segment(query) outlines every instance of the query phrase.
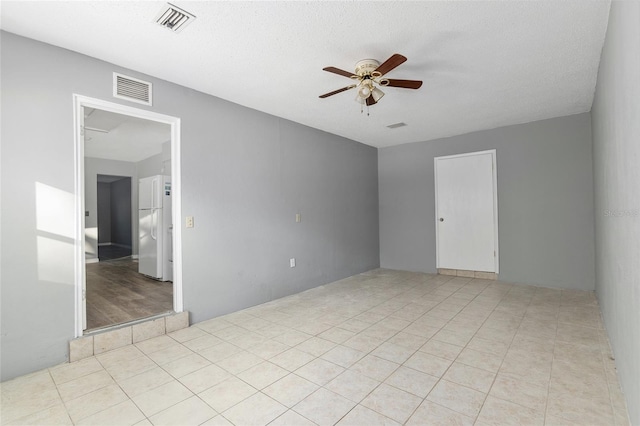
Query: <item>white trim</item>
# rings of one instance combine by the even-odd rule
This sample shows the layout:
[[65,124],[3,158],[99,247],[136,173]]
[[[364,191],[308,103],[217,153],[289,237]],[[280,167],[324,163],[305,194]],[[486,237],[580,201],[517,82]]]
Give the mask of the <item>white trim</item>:
[[74,312],[74,325],[75,337],[82,336],[84,325],[86,323],[84,294],[86,277],[85,238],[85,206],[84,197],[85,193],[84,186],[85,177],[84,168],[84,145],[83,141],[84,129],[83,130],[84,121],[83,110],[79,99],[74,94],[73,99],[74,129],[73,127],[74,143],[74,166],[75,172],[74,177],[75,205],[74,213],[75,217],[74,244]]
[[93,263],[99,263],[99,258],[86,258],[85,261],[86,264]]
[[130,257],[133,259],[138,259],[139,257],[139,255],[135,254]]
[[499,237],[498,226],[499,222],[498,217],[498,197],[497,164],[497,149],[492,149],[494,150],[490,150],[492,154],[492,161],[493,167],[492,171],[493,179],[494,205],[494,235],[495,257],[495,271],[496,277],[499,273],[499,257]]
[[181,161],[180,136],[181,132],[180,127],[181,123],[180,118],[174,118],[174,122],[171,127],[171,173],[173,229],[173,284],[174,312],[183,312],[184,308],[183,303],[182,270],[182,236],[181,183]]
[[[183,312],[182,262],[181,191],[180,130],[181,122],[180,118],[85,96],[73,94],[75,173],[74,179],[75,201],[75,247],[74,251],[75,277],[75,337],[83,336],[83,288],[86,277],[84,248],[85,242],[84,173],[83,112],[83,107],[94,108],[116,113],[168,124],[171,128],[172,176],[172,203],[174,223],[174,234],[173,238],[174,252],[173,292],[174,296],[174,312]],[[134,260],[139,256],[133,255]]]
[[98,245],[98,247],[106,246],[110,246],[113,244],[110,242],[106,242],[108,243],[100,243],[96,244]]
[[438,200],[437,161],[441,159],[449,159],[470,156],[490,154],[492,158],[493,190],[493,198],[494,204],[493,208],[494,230],[494,245],[495,255],[494,259],[495,265],[495,274],[499,274],[499,256],[498,211],[497,169],[497,160],[496,162],[497,153],[496,149],[474,152],[453,155],[434,157],[434,181],[435,203],[436,256],[436,269],[440,268],[439,255],[438,212]]
[[434,204],[435,208],[434,213],[435,225],[435,233],[436,255],[436,272],[440,269],[439,240],[439,229],[438,222],[439,218],[438,201],[438,181],[437,164],[437,160],[442,157],[434,157],[433,169],[434,173],[434,198],[435,196]]

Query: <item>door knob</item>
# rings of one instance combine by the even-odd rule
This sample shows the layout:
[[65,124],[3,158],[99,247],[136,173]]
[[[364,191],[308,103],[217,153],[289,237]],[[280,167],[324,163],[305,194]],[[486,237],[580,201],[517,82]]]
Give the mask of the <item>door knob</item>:
[[439,221],[442,222],[444,221],[444,218],[439,218]]

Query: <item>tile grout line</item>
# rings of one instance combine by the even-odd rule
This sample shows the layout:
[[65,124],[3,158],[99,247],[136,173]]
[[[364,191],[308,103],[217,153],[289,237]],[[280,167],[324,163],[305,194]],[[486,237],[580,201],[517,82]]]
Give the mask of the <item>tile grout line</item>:
[[[412,322],[413,323],[424,316],[430,311],[434,309],[438,306],[445,302],[448,298],[452,297],[453,295],[463,288],[469,283],[474,280],[474,278],[470,278],[468,282],[457,290],[451,294],[427,311],[421,316]],[[459,355],[459,353],[454,360],[451,360],[451,363],[443,373],[438,379],[438,380],[434,385],[429,393],[423,398],[422,399],[422,403],[427,400],[428,396],[431,392],[444,377],[451,366],[456,360]],[[464,308],[462,308],[451,318],[444,324],[446,325],[441,326],[439,330],[440,331],[456,317]],[[467,277],[451,277],[451,278],[445,281],[437,287],[441,287],[455,278],[469,278]],[[481,292],[477,294],[464,305],[464,307],[468,306],[471,302],[477,298],[482,292]],[[410,416],[408,417],[407,421],[414,415],[417,410],[421,405],[420,403],[412,412]],[[473,335],[469,341],[474,337],[477,332],[481,327],[480,326]],[[465,387],[472,390],[477,391],[476,389],[470,388],[464,385],[459,385]],[[483,324],[486,322],[490,315],[488,315],[483,322]],[[433,340],[433,336],[426,341],[428,342],[432,340]],[[484,288],[483,290],[490,286],[490,284],[487,284]],[[419,349],[416,349],[413,354],[419,352]],[[462,346],[463,349],[467,347],[468,343],[467,341],[467,343],[463,348]],[[391,337],[384,342],[386,342],[393,337],[394,336]],[[495,312],[495,306],[494,309],[490,312]],[[504,296],[499,299],[501,300],[505,297]],[[404,364],[403,362],[398,368]],[[428,294],[430,292],[428,292],[424,294]],[[450,360],[446,359],[444,360],[448,361]],[[438,340],[437,340],[435,341],[442,342]],[[397,331],[399,332],[395,334],[397,334],[401,331]],[[465,414],[457,412],[460,414]],[[408,368],[412,368],[410,367],[405,367]],[[387,378],[391,375],[392,374],[390,374]],[[446,343],[448,342],[444,342],[442,343]],[[381,382],[381,384],[383,383],[385,382]],[[396,370],[393,371],[397,371],[397,368]],[[453,345],[456,346],[458,345]],[[394,385],[389,385],[392,386]],[[441,404],[436,404],[439,405]],[[456,410],[451,410],[454,411]],[[381,414],[383,413],[378,413]],[[477,414],[476,417],[477,419]]]
[[[481,326],[478,328],[471,338],[463,348],[463,350],[468,347],[468,343],[475,337],[477,333],[482,327],[486,322],[490,316],[494,313],[496,308],[499,304],[499,302],[503,300],[506,295],[510,292],[513,287],[512,285],[508,292],[503,295],[500,299],[496,305],[492,310],[490,315],[483,321]],[[499,367],[497,372],[496,372],[492,382],[492,384],[489,388],[483,399],[483,401],[477,413],[473,418],[474,422],[476,422],[485,403],[491,389],[499,372],[500,367]],[[451,366],[455,360],[454,360],[450,366],[447,369],[440,380],[442,380]],[[504,360],[506,354],[505,354],[500,365],[501,367]],[[511,338],[511,342],[509,344],[509,348],[512,342],[515,335],[514,333],[514,337]],[[479,296],[475,296],[473,300]],[[459,353],[456,359],[456,361],[459,356]],[[466,386],[464,386],[470,389],[472,389]],[[508,352],[508,347],[507,349],[507,354]],[[461,413],[459,413],[463,415],[465,414]],[[490,285],[486,286],[489,287]],[[436,385],[437,387],[437,382]],[[460,385],[463,386],[465,385]]]
[[[356,401],[354,407],[353,407],[349,410],[336,422],[333,424],[337,423],[345,417],[352,411],[361,404],[362,400],[363,401],[369,396],[384,383],[386,382],[383,380],[378,383],[370,392],[358,401]],[[370,324],[368,328],[377,324],[381,322],[386,318],[390,317],[393,314],[390,314],[372,324]],[[376,356],[371,353],[377,348],[374,348],[365,353],[365,355],[358,360],[360,360],[364,359],[367,355]],[[385,340],[381,343],[385,343],[387,342],[392,338],[399,333],[405,329],[401,329]],[[360,361],[356,361],[356,362],[352,364],[336,377],[336,378],[343,374],[344,374],[344,372],[349,370],[350,367],[354,365]],[[329,389],[325,388],[326,384],[331,383],[335,378],[328,382],[324,385],[321,386],[321,388],[333,393],[335,393]],[[386,301],[380,303],[365,311],[363,312],[367,312],[385,303],[386,303]],[[386,377],[385,380],[387,379],[403,365],[399,364],[397,368]],[[371,410],[382,416],[386,418],[390,418],[385,415],[374,410]],[[361,314],[357,314],[349,319],[353,319],[356,317],[360,315]],[[408,281],[408,279],[406,279],[400,282],[401,283]],[[418,349],[414,350],[414,354],[420,350]],[[301,414],[294,410],[297,413],[303,416],[304,417],[305,416]],[[321,358],[322,355],[318,357],[315,359]],[[411,287],[412,288],[418,287],[416,286],[418,285]],[[419,318],[423,316],[424,316],[424,314],[419,317]],[[415,320],[411,322],[411,323],[415,322]],[[339,324],[338,326],[334,326],[339,328]],[[351,400],[349,401],[353,402],[355,401]],[[394,313],[396,312],[398,311],[394,311]],[[363,331],[365,330],[361,330],[361,332]],[[291,409],[293,410],[293,406]],[[307,419],[311,421],[311,420],[307,418]],[[359,334],[358,332],[356,335]],[[426,310],[425,315],[427,311]],[[398,308],[401,309],[403,308]],[[380,346],[379,344],[378,347]],[[385,358],[380,358],[383,359]],[[385,360],[388,361],[390,360]],[[330,362],[332,361],[327,361]],[[338,364],[333,364],[336,365]],[[367,377],[369,376],[364,376]],[[423,400],[424,402],[424,397]],[[367,408],[369,407],[364,407]],[[411,417],[410,415],[409,418]]]
[[[447,372],[453,364],[458,357],[461,352],[461,350],[456,357],[455,359],[451,360],[451,363],[449,365],[436,382],[424,398],[422,398],[422,402],[413,410],[411,414],[408,418],[405,423],[409,421],[424,402],[427,401],[428,396],[430,395],[433,390],[443,379]],[[440,327],[439,331],[440,331],[456,317],[464,308],[463,308],[450,319],[441,327]],[[432,308],[432,309],[436,307],[445,301],[454,294],[461,289],[465,287],[463,286],[455,292],[453,293],[443,300],[437,305]],[[464,305],[465,307],[469,305],[472,301],[476,299],[481,292],[476,295],[472,299],[468,301],[466,305]],[[450,281],[454,278],[458,278],[453,276],[450,280],[446,281],[443,285]],[[427,343],[433,339],[433,336],[427,340]],[[477,329],[476,331],[469,341],[473,338],[477,332]],[[461,348],[464,350],[468,344],[469,343],[467,341],[467,345]],[[484,291],[488,285],[482,290]],[[486,318],[483,322],[483,325],[485,321],[486,323]],[[424,315],[429,312],[428,310]],[[474,279],[472,279],[468,282],[470,282]],[[442,405],[435,403],[438,405],[442,406]],[[457,412],[461,415],[462,413]],[[448,409],[450,408],[446,407],[444,407]],[[464,285],[466,286],[468,283]],[[418,349],[416,352],[420,350]],[[434,335],[437,334],[436,332]],[[447,361],[449,361],[448,358]],[[446,343],[448,342],[443,342]],[[456,410],[451,410],[454,411]]]
[[[402,367],[402,364],[399,364],[398,367],[393,370],[384,380],[380,381],[378,385],[377,385],[366,395],[357,402],[355,403],[354,407],[353,407],[349,410],[339,419],[334,424],[338,423],[343,419],[352,411],[357,407],[376,390],[383,384],[384,384],[386,379],[387,379],[392,375],[401,367]],[[388,341],[399,333],[405,329],[400,329],[402,330],[399,330],[394,334],[385,340],[384,339],[383,343],[387,343]],[[376,355],[372,355],[372,353],[377,347],[376,347],[365,354],[360,360],[369,355],[374,356]],[[386,418],[390,418],[382,413],[380,413],[374,410],[369,408],[370,407],[362,406],[373,411],[382,416]],[[391,316],[391,314],[386,316],[382,319],[375,323],[370,326],[372,326],[379,323],[385,319]],[[375,306],[379,306],[385,303],[386,302],[383,302]],[[356,363],[360,361],[356,361],[356,362],[352,364],[352,366],[356,364]],[[401,282],[405,282],[409,280],[407,279],[403,281]],[[390,420],[395,421],[395,418]],[[419,350],[417,350],[413,352],[415,353]],[[348,368],[344,370],[347,372]],[[376,379],[370,378],[372,379],[377,381]],[[331,383],[330,381],[326,384]],[[394,311],[394,313],[396,312],[398,311]],[[379,347],[380,345],[377,346]],[[380,358],[383,359],[385,358]],[[385,360],[388,361],[390,360]],[[389,361],[392,362],[394,361]],[[345,372],[341,373],[342,374]],[[369,376],[364,376],[367,377]],[[409,418],[411,417],[410,415]]]
[[[51,373],[50,368],[49,369],[48,367],[47,372],[52,382],[56,389],[56,392],[60,401],[65,409],[65,413],[66,415],[72,423],[74,423],[70,416],[66,402],[63,399],[57,384]],[[43,412],[47,410],[49,408],[45,408],[45,409],[39,411],[39,412]],[[12,421],[14,422],[20,419],[16,419]]]
[[[545,425],[547,422],[547,418],[549,414],[548,412],[549,404],[548,405],[550,391],[551,387],[551,381],[553,374],[553,370],[554,364],[556,357],[556,352],[558,337],[559,314],[558,310],[558,316],[555,323],[556,329],[554,340],[554,346],[552,355],[551,368],[549,380],[547,384],[547,397],[545,400],[544,419]],[[562,292],[560,295],[560,306],[562,306]]]

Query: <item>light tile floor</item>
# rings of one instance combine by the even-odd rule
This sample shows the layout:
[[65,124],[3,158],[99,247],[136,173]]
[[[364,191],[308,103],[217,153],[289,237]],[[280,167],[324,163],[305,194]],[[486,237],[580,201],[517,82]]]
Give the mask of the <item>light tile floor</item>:
[[550,289],[475,279],[385,270],[379,269],[199,324],[164,336],[2,383],[1,424],[186,425],[398,425],[477,424],[628,425],[626,410],[596,299],[592,292]]

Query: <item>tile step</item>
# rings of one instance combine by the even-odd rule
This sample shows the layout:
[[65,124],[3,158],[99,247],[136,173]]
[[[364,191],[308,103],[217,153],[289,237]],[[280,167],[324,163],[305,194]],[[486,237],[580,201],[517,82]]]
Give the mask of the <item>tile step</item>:
[[121,347],[189,327],[189,312],[185,311],[178,313],[170,313],[112,327],[105,329],[93,331],[81,337],[74,339],[69,342],[69,362],[73,362]]

